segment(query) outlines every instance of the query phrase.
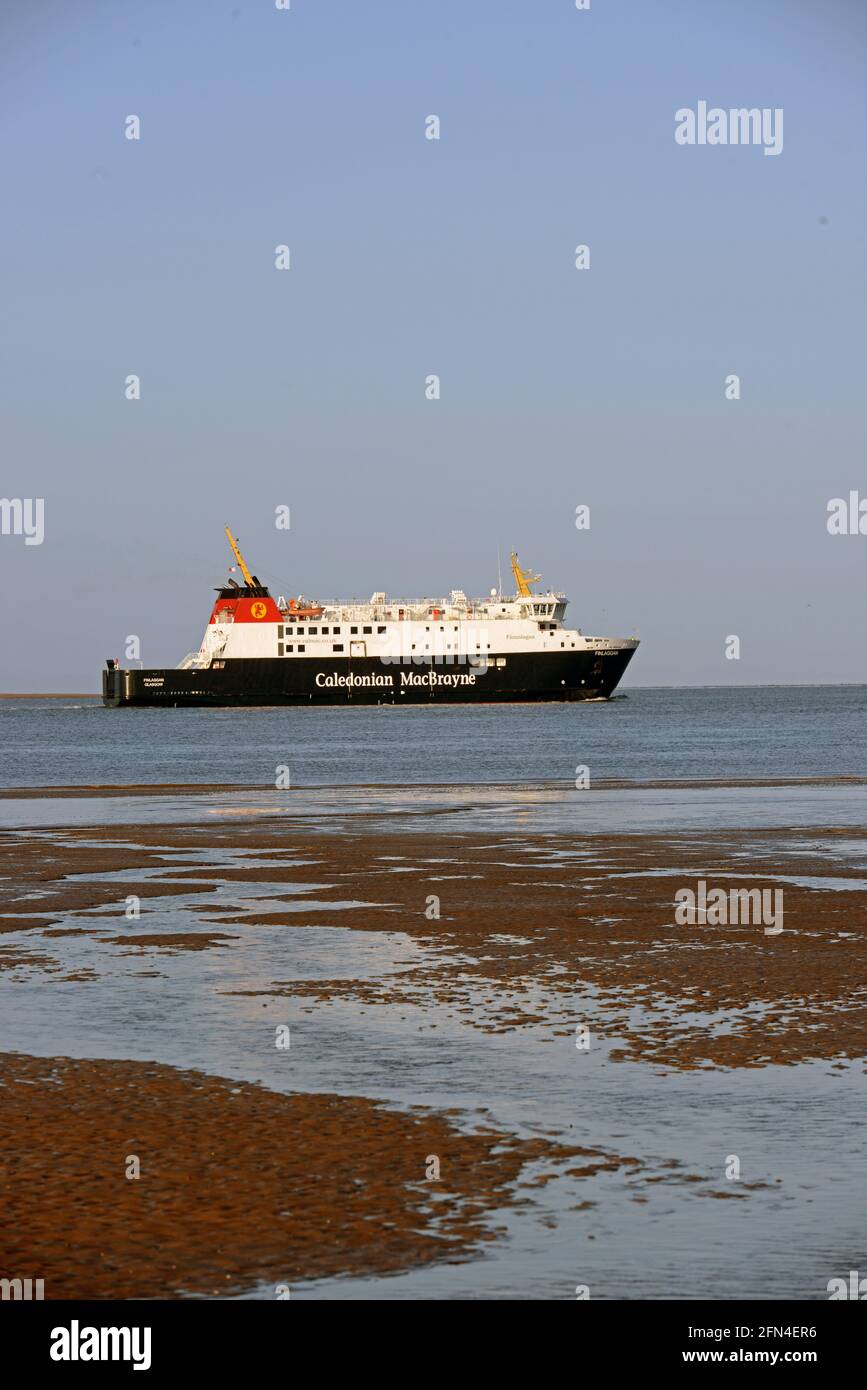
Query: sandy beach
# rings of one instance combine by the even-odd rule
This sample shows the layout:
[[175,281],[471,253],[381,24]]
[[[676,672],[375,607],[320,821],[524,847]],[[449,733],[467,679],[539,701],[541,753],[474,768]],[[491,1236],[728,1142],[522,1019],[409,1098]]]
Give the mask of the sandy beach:
[[[867,894],[859,870],[828,866],[850,829],[720,831],[684,836],[637,835],[527,836],[391,834],[386,845],[356,817],[354,831],[335,840],[320,831],[258,817],[253,825],[120,825],[97,838],[87,827],[40,832],[38,838],[6,834],[0,842],[0,969],[60,969],[48,953],[33,961],[31,945],[72,931],[148,959],[167,952],[228,949],[253,927],[300,931],[298,909],[309,899],[316,924],[361,932],[401,932],[423,947],[423,963],[381,980],[276,981],[260,993],[328,1000],[338,995],[384,1009],[421,1000],[487,1031],[502,1031],[541,1021],[574,1032],[576,988],[593,986],[603,1033],[619,1039],[618,1056],[673,1067],[748,1067],[863,1054],[867,1040],[867,1001],[863,994]],[[772,937],[753,924],[680,926],[674,922],[674,887],[700,881],[785,891],[784,931]],[[146,931],[148,898],[192,897],[197,931]],[[212,900],[218,883],[270,889],[266,910],[257,902],[238,913]],[[118,881],[143,904],[140,923],[105,918],[118,903]],[[724,1011],[725,1032],[696,1019]],[[292,890],[291,904],[280,901],[280,885]],[[8,936],[24,931],[28,937],[13,945]]]
[[[361,1026],[461,1032],[482,1059],[494,1039],[529,1038],[569,1050],[585,1027],[613,1067],[639,1066],[655,1076],[765,1071],[817,1061],[846,1072],[866,1051],[867,1006],[863,991],[867,884],[846,858],[852,827],[575,835],[395,829],[385,840],[362,815],[336,837],[320,824],[265,815],[233,821],[62,827],[3,832],[0,842],[0,971],[6,984],[62,1001],[69,987],[99,994],[117,974],[139,989],[169,981],[185,959],[214,961],[209,985],[220,1008],[283,1010],[300,1020],[348,1010]],[[265,1085],[152,1062],[15,1055],[2,1056],[2,1168],[11,1206],[3,1265],[38,1264],[49,1297],[193,1295],[403,1271],[467,1259],[503,1231],[503,1214],[533,1203],[547,1183],[566,1174],[575,1212],[597,1205],[600,1174],[641,1203],[659,1182],[695,1195],[756,1200],[784,1180],[769,1171],[734,1190],[711,1171],[692,1171],[676,1153],[643,1152],[634,1142],[601,1143],[591,1124],[506,1127],[489,1119],[483,1085],[474,1108],[385,1106],[373,1095],[279,1094]],[[767,936],[759,925],[681,926],[674,921],[674,889],[698,881],[785,890],[784,930]],[[330,937],[343,949],[340,972],[231,971],[235,954]],[[352,965],[367,940],[376,946],[377,969]],[[123,1164],[130,1153],[141,1157],[142,1179],[127,1180]],[[443,1164],[439,1184],[424,1176],[431,1154]],[[130,897],[139,899],[140,916],[124,916]]]
[[[519,1142],[488,1127],[470,1135],[456,1131],[445,1116],[390,1111],[370,1101],[336,1095],[287,1096],[201,1074],[141,1063],[34,1058],[0,1053],[0,1184],[4,1193],[3,1266],[15,1270],[38,1269],[47,1298],[125,1298],[226,1295],[260,1279],[286,1286],[328,1274],[380,1274],[436,1260],[460,1260],[497,1233],[484,1218],[520,1199],[522,1171],[528,1162],[617,1168],[619,1159],[537,1141]],[[426,1177],[433,1156],[440,1166],[437,1180]]]

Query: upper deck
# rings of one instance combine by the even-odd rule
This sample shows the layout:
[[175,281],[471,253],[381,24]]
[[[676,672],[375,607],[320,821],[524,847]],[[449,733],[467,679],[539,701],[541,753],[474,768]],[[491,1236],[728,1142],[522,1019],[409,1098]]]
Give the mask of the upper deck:
[[[462,590],[453,590],[448,598],[388,599],[384,591],[375,592],[368,602],[331,600],[316,605],[322,608],[323,621],[342,621],[379,622],[444,620],[485,622],[524,619],[550,622],[558,626],[564,619],[568,600],[564,593],[552,591],[544,594],[505,596],[494,592],[487,598],[471,599]],[[277,606],[285,612],[289,607],[283,597],[277,599]]]

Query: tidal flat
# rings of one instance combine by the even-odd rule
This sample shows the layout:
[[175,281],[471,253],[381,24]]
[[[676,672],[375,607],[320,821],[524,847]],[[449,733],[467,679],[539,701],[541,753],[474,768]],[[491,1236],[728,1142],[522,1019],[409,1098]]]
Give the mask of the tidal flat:
[[[852,1215],[860,1196],[867,1023],[867,839],[857,785],[612,789],[585,796],[570,823],[560,790],[299,790],[295,798],[248,790],[189,797],[153,788],[147,799],[80,797],[75,819],[62,824],[63,798],[6,799],[0,843],[0,1025],[4,1184],[17,1174],[11,1257],[46,1278],[46,1297],[85,1296],[294,1297],[571,1297],[585,1285],[593,1297],[827,1297],[827,1281],[858,1262]],[[768,935],[759,923],[679,925],[674,893],[700,884],[783,891],[783,931]],[[797,824],[774,824],[778,793],[800,803]],[[140,1176],[126,1176],[129,1156],[140,1159]]]

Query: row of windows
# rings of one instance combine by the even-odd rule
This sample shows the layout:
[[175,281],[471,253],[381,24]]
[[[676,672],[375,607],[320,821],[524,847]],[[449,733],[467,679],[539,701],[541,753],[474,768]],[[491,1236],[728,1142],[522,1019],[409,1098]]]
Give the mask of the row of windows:
[[[303,654],[306,650],[305,644],[299,644],[295,645],[291,644],[278,643],[277,653],[279,657],[297,652]],[[506,666],[506,659],[501,657],[496,658],[489,658],[490,664],[500,668]],[[344,649],[343,644],[334,644],[332,649],[334,653],[343,653]]]
[[[341,626],[307,626],[306,635],[330,635],[337,636],[341,635]],[[295,627],[291,624],[278,625],[278,640],[284,640],[284,625],[286,638],[294,635],[305,636],[305,630],[304,626]],[[361,629],[362,635],[373,635],[373,625],[362,625]],[[379,636],[387,631],[386,625],[378,625],[376,631]],[[350,634],[356,636],[359,632],[359,626],[353,624],[350,628]],[[456,633],[459,629],[456,624],[452,630]],[[424,631],[428,632],[431,630],[430,626],[426,626]],[[440,626],[439,631],[444,632],[446,627]]]
[[[289,638],[295,635],[305,636],[305,627],[301,626],[297,627],[288,624],[278,625],[277,640],[283,640],[285,627],[285,636]],[[307,626],[306,635],[330,635],[337,636],[341,635],[341,626],[330,627]],[[369,625],[361,627],[364,635],[372,635],[374,629]],[[350,635],[357,635],[359,631],[359,626],[350,626]],[[379,625],[376,632],[381,635],[387,630],[385,625]]]
[[[278,656],[295,652],[302,653],[306,652],[306,644],[302,643],[297,644],[278,642],[277,647],[277,652]],[[334,653],[344,653],[344,644],[338,643],[331,646]]]

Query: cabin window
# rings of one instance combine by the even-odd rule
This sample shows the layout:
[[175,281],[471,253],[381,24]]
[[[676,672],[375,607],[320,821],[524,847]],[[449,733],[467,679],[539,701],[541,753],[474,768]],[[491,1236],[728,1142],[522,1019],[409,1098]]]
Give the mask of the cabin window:
[[321,631],[322,635],[328,635],[329,633],[329,628],[327,627],[322,627]]
[[341,628],[338,626],[332,629],[333,635],[341,635]]
[[342,653],[344,650],[344,644],[340,643],[341,644],[333,644],[333,653]]
[[309,627],[308,630],[309,635],[317,635],[317,627]]
[[304,628],[299,626],[297,629],[297,634],[300,635],[304,635]]
[[356,626],[351,626],[350,631],[351,635],[357,635],[358,631],[358,627]]
[[372,626],[363,626],[363,634],[369,635],[372,634]]
[[278,642],[277,649],[277,656],[283,656],[284,646],[282,642]]
[[306,649],[305,644],[298,644],[298,645],[297,649],[299,653],[304,652],[305,652]]
[[278,640],[282,640],[284,636],[284,629],[283,625],[278,625],[277,634]]
[[376,628],[379,635],[386,632],[386,627],[383,625],[381,625]]

